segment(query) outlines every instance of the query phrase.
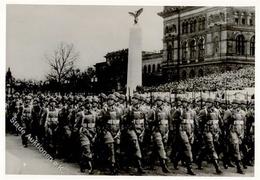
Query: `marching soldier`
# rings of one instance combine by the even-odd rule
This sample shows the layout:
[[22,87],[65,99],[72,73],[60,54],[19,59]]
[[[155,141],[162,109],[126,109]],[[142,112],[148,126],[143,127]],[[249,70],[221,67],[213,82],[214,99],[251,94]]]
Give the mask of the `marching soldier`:
[[[187,169],[187,173],[191,175],[195,175],[195,174],[192,169],[192,163],[193,159],[192,154],[192,145],[194,141],[194,127],[195,115],[194,113],[190,108],[188,103],[190,102],[185,98],[182,98],[182,107],[176,110],[175,119],[177,122],[176,126],[178,127],[178,131],[177,138],[179,138],[179,144],[180,148],[176,158],[174,161],[174,168],[177,169],[178,163],[178,161],[182,159],[185,160]],[[172,148],[176,148],[178,147],[174,147]]]
[[149,163],[150,157],[152,153],[153,144],[152,143],[152,128],[153,124],[152,124],[154,113],[153,107],[152,109],[151,106],[151,99],[148,97],[143,99],[143,104],[138,108],[144,113],[145,117],[145,127],[143,141],[141,144],[141,148],[143,155],[142,153],[143,159],[143,164],[148,165]]
[[159,156],[161,166],[164,173],[168,173],[170,172],[167,166],[166,162],[167,158],[165,148],[166,145],[168,140],[169,127],[169,123],[170,117],[169,112],[165,111],[163,105],[163,98],[160,96],[158,96],[156,100],[156,106],[154,112],[152,131],[153,142],[154,146],[153,153],[155,154],[150,158],[152,158],[152,166],[154,165],[155,157],[154,155],[156,154],[160,155]]
[[253,166],[254,156],[254,141],[255,143],[254,137],[255,119],[254,104],[254,100],[251,100],[251,104],[250,102],[249,107],[246,116],[247,120],[246,121],[246,132],[245,130],[246,138],[245,136],[246,142],[245,140],[248,149],[247,153],[244,158],[245,158],[247,165],[252,166]]
[[242,162],[244,169],[247,169],[247,155],[249,150],[247,144],[247,132],[246,134],[247,116],[246,118],[247,114],[247,102],[243,99],[239,101],[240,113],[242,117],[244,120],[244,127],[245,131],[244,134],[244,138],[241,145],[242,154],[243,154]]
[[214,166],[217,174],[221,174],[222,172],[219,167],[218,160],[218,155],[216,151],[217,145],[218,147],[219,136],[220,130],[219,123],[220,118],[219,113],[214,107],[214,102],[212,98],[207,98],[206,103],[206,108],[201,110],[199,116],[199,120],[201,128],[201,130],[203,133],[206,147],[202,147],[202,150],[198,158],[198,168],[201,169],[203,158],[206,154],[204,153],[208,153],[210,156]]
[[239,103],[237,99],[234,99],[232,103],[233,106],[232,109],[226,111],[223,118],[226,123],[227,121],[227,125],[229,130],[228,134],[229,138],[230,147],[233,153],[232,152],[234,159],[235,157],[235,161],[237,168],[237,173],[244,174],[244,173],[241,167],[241,159],[242,161],[241,152],[241,145],[243,141],[244,137],[245,121],[244,117],[243,116],[240,112],[240,109],[238,105]]
[[133,98],[132,99],[132,104],[127,111],[126,123],[127,134],[130,141],[127,146],[130,153],[129,153],[135,163],[139,173],[144,173],[142,166],[141,160],[142,158],[142,148],[145,130],[145,114],[141,111],[140,106],[140,97],[138,94],[134,94]]
[[25,132],[21,135],[22,141],[23,146],[26,147],[27,147],[28,143],[28,140],[27,135],[30,134],[32,118],[32,108],[30,102],[31,104],[31,98],[30,96],[26,96],[25,99],[25,101],[22,111],[21,124]]
[[59,155],[64,156],[67,160],[71,160],[71,155],[72,145],[71,141],[72,127],[72,123],[70,120],[70,114],[72,110],[72,103],[65,95],[63,98],[63,106],[58,115],[59,133],[58,137],[60,142],[59,143]]
[[181,151],[179,149],[180,147],[179,142],[180,138],[178,138],[179,132],[179,115],[176,113],[180,112],[181,104],[181,97],[176,97],[174,102],[173,100],[172,102],[173,104],[170,113],[171,116],[169,124],[169,143],[171,148],[171,152],[170,157],[172,162],[174,162],[177,156],[177,153]]
[[37,98],[35,98],[33,102],[32,113],[32,122],[31,133],[32,139],[33,137],[35,140],[36,136],[39,141],[39,139],[40,121],[42,110],[41,103],[40,105],[40,100]]
[[87,98],[84,105],[84,109],[77,118],[78,118],[77,122],[78,122],[80,127],[79,131],[79,135],[81,147],[81,149],[80,168],[81,172],[85,172],[86,167],[88,167],[89,173],[89,174],[93,174],[92,160],[93,154],[93,143],[95,142],[96,134],[96,116],[91,109],[91,99]]
[[120,122],[121,122],[122,115],[120,111],[115,105],[116,98],[115,95],[111,94],[108,96],[108,100],[107,103],[108,107],[101,110],[99,124],[100,122],[102,137],[103,135],[103,142],[105,145],[107,155],[109,163],[110,163],[110,169],[112,174],[117,174],[118,169],[118,165],[120,154],[120,144],[121,126]]
[[71,124],[71,146],[73,147],[71,153],[71,159],[72,161],[76,161],[80,160],[80,155],[79,157],[80,151],[79,133],[79,123],[77,123],[77,117],[80,116],[80,112],[79,102],[78,104],[79,98],[76,96],[70,96],[68,99],[68,100],[71,104],[68,117],[68,120]]
[[49,105],[45,112],[44,119],[46,119],[45,122],[45,135],[47,148],[51,155],[55,158],[57,154],[57,139],[58,121],[58,117],[59,111],[56,107],[56,101],[54,98],[50,98],[49,103]]
[[227,110],[227,104],[226,100],[222,99],[219,104],[219,112],[221,119],[222,117],[222,122],[220,124],[220,128],[221,132],[219,138],[220,145],[220,149],[222,149],[223,156],[222,161],[223,159],[223,165],[225,169],[228,169],[228,167],[233,167],[235,166],[231,163],[230,158],[229,144],[228,141],[229,141],[228,136],[228,128],[227,124],[223,119],[224,115]]

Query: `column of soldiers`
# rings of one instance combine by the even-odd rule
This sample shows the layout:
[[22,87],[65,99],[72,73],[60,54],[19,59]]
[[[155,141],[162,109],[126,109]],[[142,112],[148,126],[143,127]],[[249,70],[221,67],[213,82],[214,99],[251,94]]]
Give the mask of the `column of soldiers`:
[[[223,168],[236,167],[238,173],[243,174],[248,165],[253,167],[254,159],[254,99],[249,102],[235,99],[231,102],[221,99],[203,98],[196,100],[178,97],[174,98],[158,96],[145,97],[139,94],[135,94],[130,98],[117,92],[107,96],[102,93],[98,97],[66,96],[35,94],[21,95],[17,93],[7,97],[6,108],[7,130],[17,134],[21,134],[22,143],[24,147],[28,147],[28,136],[38,140],[53,158],[63,158],[69,162],[78,162],[82,173],[87,170],[89,174],[94,174],[94,169],[104,166],[110,170],[111,174],[116,174],[124,168],[135,167],[140,174],[145,173],[144,166],[152,170],[158,161],[164,173],[170,173],[168,165],[170,161],[176,171],[180,162],[187,168],[187,174],[195,175],[192,165],[197,163],[197,168],[201,170],[205,161],[214,165],[217,174],[222,174],[219,160],[223,160]],[[10,123],[15,121],[22,127],[23,133],[19,132],[17,127]]]

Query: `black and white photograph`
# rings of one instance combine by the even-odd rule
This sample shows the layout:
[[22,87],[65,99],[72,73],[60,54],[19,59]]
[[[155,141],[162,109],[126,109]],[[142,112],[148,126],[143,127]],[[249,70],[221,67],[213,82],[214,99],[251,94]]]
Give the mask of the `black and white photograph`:
[[255,177],[255,170],[255,95],[255,57],[256,5],[239,6],[235,4],[213,6],[209,4],[205,6],[187,4],[183,6],[171,4],[148,5],[64,4],[6,4],[5,79],[5,105],[2,109],[6,116],[1,118],[4,126],[5,175],[58,175],[95,176],[152,176],[215,177]]

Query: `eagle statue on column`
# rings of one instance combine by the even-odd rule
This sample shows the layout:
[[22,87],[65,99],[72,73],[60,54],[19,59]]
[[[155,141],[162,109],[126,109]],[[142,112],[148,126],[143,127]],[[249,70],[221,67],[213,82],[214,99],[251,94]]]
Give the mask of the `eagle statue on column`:
[[134,17],[134,24],[137,24],[138,22],[138,16],[143,12],[143,8],[140,9],[134,12],[129,12],[130,15]]

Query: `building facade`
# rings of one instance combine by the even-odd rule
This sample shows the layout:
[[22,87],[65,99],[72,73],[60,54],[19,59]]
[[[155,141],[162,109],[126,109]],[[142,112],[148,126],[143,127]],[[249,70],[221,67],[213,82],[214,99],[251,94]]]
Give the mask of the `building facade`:
[[163,61],[161,65],[163,75],[165,79],[174,80],[190,78],[203,76],[215,72],[223,72],[229,70],[235,70],[245,66],[254,66],[255,60],[255,7],[225,7],[221,6],[217,7],[167,6],[165,6],[163,11],[157,14],[163,18],[164,25],[163,50]]
[[[104,93],[112,90],[119,91],[125,91],[125,87],[127,82],[127,73],[128,53],[128,49],[122,49],[124,50],[115,51],[107,53],[105,56],[106,61],[104,62],[98,63],[95,65],[96,69],[96,75],[98,79],[98,89],[102,89]],[[143,85],[154,85],[161,82],[162,74],[161,68],[162,58],[162,51],[156,52],[152,52],[142,51],[142,79]]]

